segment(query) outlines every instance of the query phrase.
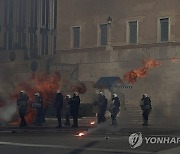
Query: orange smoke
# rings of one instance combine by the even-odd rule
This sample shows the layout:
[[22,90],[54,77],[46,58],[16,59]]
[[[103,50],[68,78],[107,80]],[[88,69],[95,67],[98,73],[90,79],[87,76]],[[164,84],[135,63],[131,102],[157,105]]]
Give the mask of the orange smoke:
[[80,93],[81,94],[82,94],[86,93],[87,89],[85,84],[80,82],[81,83],[77,83],[75,84],[71,87],[71,91],[76,91]]
[[59,89],[60,89],[61,84],[60,83],[61,78],[59,73],[55,72],[57,73],[49,74],[44,74],[36,75],[38,74],[33,74],[31,78],[26,82],[19,83],[18,87],[17,88],[17,93],[21,90],[23,89],[29,97],[29,102],[26,116],[25,118],[28,124],[32,123],[34,120],[36,111],[32,108],[32,104],[34,99],[34,94],[38,92],[39,93],[40,93],[43,98],[43,107],[46,108],[48,107],[48,103],[52,103],[54,98],[55,92]]
[[147,59],[149,60],[145,60],[141,63],[143,63],[143,67],[136,69],[126,73],[124,76],[124,80],[125,80],[130,83],[134,83],[136,82],[138,78],[142,78],[146,76],[149,69],[151,69],[161,65],[162,64],[158,61],[151,59]]

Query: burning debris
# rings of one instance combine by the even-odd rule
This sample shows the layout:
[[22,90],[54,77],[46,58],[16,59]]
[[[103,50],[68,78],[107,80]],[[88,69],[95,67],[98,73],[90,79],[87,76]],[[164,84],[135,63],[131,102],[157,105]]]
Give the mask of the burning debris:
[[89,125],[95,125],[95,122],[93,121],[89,123],[91,124]]
[[[34,98],[34,94],[38,92],[42,95],[43,99],[43,105],[44,109],[48,107],[48,104],[53,102],[54,96],[55,93],[57,89],[60,89],[61,84],[60,80],[61,80],[60,74],[58,73],[55,73],[51,74],[43,74],[39,75],[33,74],[31,78],[30,78],[28,82],[23,82],[19,83],[17,90],[17,93],[21,90],[23,89],[29,97],[29,101],[27,113],[25,117],[26,120],[28,124],[32,123],[34,121],[36,112],[35,111],[32,107],[33,100]],[[18,95],[16,94],[12,96],[15,97]]]
[[142,78],[146,76],[148,71],[151,69],[161,65],[162,64],[158,61],[151,59],[147,59],[149,60],[144,60],[143,63],[144,66],[138,69],[136,69],[126,73],[124,76],[124,80],[125,80],[130,83],[132,83],[132,84],[136,82],[138,78]]
[[86,135],[84,134],[86,133],[82,132],[77,135],[74,136],[81,137]]

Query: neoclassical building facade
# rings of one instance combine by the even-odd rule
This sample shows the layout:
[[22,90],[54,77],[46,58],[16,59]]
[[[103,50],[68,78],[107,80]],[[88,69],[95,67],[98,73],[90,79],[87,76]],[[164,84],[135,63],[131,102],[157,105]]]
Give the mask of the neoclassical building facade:
[[[92,88],[99,78],[104,77],[120,77],[124,84],[132,86],[132,89],[125,89],[116,87],[114,91],[125,98],[123,103],[128,106],[139,108],[139,100],[143,93],[147,93],[151,96],[154,108],[154,114],[162,113],[163,116],[175,114],[179,106],[180,60],[180,33],[179,29],[180,23],[180,12],[179,8],[180,0],[100,0],[96,1],[88,0],[0,0],[0,55],[1,69],[6,65],[10,65],[15,68],[17,74],[23,74],[24,77],[32,72],[31,67],[34,60],[38,65],[37,72],[52,71],[57,71],[61,72],[63,78],[73,81],[79,81],[85,83],[87,87],[87,93],[82,96],[82,101],[88,103],[92,103],[96,89]],[[140,78],[134,83],[129,83],[124,79],[124,75],[128,72],[143,67],[142,60],[152,59],[159,62],[160,66],[148,70],[146,76]],[[16,57],[13,62],[9,59],[9,55],[14,55],[11,53],[15,53]],[[161,108],[162,103],[166,108]]]

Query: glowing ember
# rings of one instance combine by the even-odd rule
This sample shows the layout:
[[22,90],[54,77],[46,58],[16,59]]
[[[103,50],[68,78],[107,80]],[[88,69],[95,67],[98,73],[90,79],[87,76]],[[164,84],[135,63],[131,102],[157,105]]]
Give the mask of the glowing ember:
[[79,133],[79,136],[84,136],[84,133]]
[[89,124],[93,125],[95,124],[95,123],[94,121]]
[[162,64],[158,61],[151,59],[147,59],[149,60],[144,60],[143,63],[144,66],[138,69],[136,69],[126,73],[124,76],[124,79],[130,83],[134,83],[136,82],[138,78],[142,78],[146,76],[149,69],[151,69],[161,65]]
[[80,137],[85,135],[85,134],[81,132],[82,133],[79,133],[78,135],[74,135]]

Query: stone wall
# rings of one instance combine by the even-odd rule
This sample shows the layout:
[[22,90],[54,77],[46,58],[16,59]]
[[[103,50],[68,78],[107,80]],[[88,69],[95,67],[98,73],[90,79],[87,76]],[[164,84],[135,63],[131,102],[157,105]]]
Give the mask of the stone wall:
[[[92,88],[94,84],[100,77],[107,76],[118,76],[123,79],[124,74],[131,70],[139,68],[143,66],[142,60],[147,59],[153,59],[158,61],[162,64],[155,68],[149,70],[146,77],[138,79],[136,83],[132,84],[128,83],[124,81],[127,85],[131,85],[134,87],[131,89],[127,89],[115,88],[114,90],[118,93],[123,93],[125,96],[125,104],[131,105],[135,105],[139,106],[139,101],[142,96],[142,94],[146,93],[150,95],[154,106],[164,106],[169,107],[169,105],[178,107],[179,101],[180,89],[179,85],[180,81],[180,45],[162,45],[161,46],[157,45],[151,46],[152,47],[147,46],[132,48],[128,48],[116,47],[116,49],[111,51],[101,50],[97,51],[89,50],[91,51],[78,50],[74,52],[70,50],[68,51],[62,51],[58,57],[59,61],[63,63],[70,63],[79,64],[79,80],[84,83],[89,82],[93,83],[88,85],[88,93],[83,96],[83,102],[92,103],[95,93],[95,89]],[[88,96],[88,99],[84,96]],[[89,93],[91,96],[90,98]],[[110,95],[109,98],[110,101]],[[158,109],[158,107],[155,108]]]
[[138,20],[139,29],[138,44],[149,44],[158,42],[158,22],[159,18],[167,17],[170,18],[170,41],[180,41],[180,34],[179,30],[180,20],[179,16],[180,12],[179,8],[180,2],[179,0],[123,0],[100,0],[96,1],[88,0],[72,0],[74,1],[66,0],[61,0],[58,4],[58,10],[57,33],[57,50],[68,49],[72,48],[71,44],[72,40],[72,33],[71,28],[74,26],[80,26],[81,30],[81,37],[80,48],[90,48],[99,46],[98,39],[98,26],[101,24],[107,23],[107,17],[112,16],[112,42],[113,46],[120,46],[128,44],[127,39],[127,22],[133,20]]

